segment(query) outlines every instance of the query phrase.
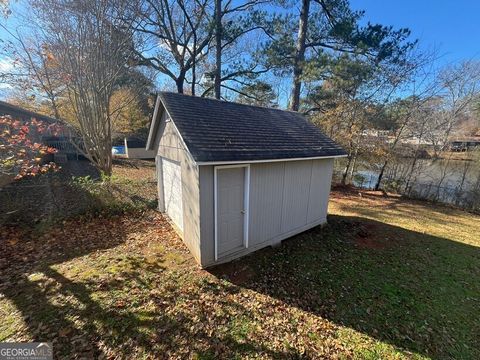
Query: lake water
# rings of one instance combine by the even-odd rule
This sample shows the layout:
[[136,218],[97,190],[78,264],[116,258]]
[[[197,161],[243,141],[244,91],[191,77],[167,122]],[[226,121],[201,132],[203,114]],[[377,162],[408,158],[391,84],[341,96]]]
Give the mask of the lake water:
[[[454,160],[431,160],[419,159],[416,164],[414,173],[409,181],[408,175],[412,166],[412,159],[404,159],[399,162],[390,164],[387,168],[382,183],[383,186],[392,181],[402,185],[400,188],[401,192],[407,181],[409,182],[410,194],[421,198],[433,199],[449,203],[460,204],[465,201],[467,201],[470,194],[478,185],[480,174],[480,164],[474,161]],[[356,171],[352,181],[355,186],[371,189],[375,187],[378,177],[380,169],[380,165],[367,167],[361,164]]]

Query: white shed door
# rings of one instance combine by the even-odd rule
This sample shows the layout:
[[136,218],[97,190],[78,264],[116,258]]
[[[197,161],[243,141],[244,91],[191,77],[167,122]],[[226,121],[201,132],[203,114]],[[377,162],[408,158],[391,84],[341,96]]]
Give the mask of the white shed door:
[[183,232],[183,217],[182,196],[182,192],[181,169],[180,164],[166,159],[162,157],[162,170],[164,202],[165,211],[178,228]]
[[245,247],[245,218],[247,209],[245,205],[245,183],[246,167],[236,167],[234,168],[217,169],[217,200],[216,198],[217,228],[217,258],[239,250]]

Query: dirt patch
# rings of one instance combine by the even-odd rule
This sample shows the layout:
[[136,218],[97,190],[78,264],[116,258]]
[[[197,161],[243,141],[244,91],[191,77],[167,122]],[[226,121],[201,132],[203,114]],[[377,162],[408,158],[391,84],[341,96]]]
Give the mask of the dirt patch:
[[383,249],[386,247],[384,243],[379,242],[379,241],[372,238],[367,238],[357,237],[356,241],[356,245],[360,248],[367,249]]
[[229,263],[219,265],[209,269],[209,272],[216,276],[224,278],[233,283],[239,285],[245,284],[255,277],[254,271],[247,265],[242,264],[234,261]]
[[388,246],[385,240],[385,233],[382,228],[375,224],[369,222],[347,221],[343,220],[340,225],[344,229],[345,233],[350,234],[349,238],[351,243],[355,246],[364,249],[382,249]]
[[380,228],[372,223],[364,223],[358,225],[357,231],[355,239],[355,245],[360,248],[369,249],[382,249],[386,247],[386,243],[384,241],[380,236],[382,232]]

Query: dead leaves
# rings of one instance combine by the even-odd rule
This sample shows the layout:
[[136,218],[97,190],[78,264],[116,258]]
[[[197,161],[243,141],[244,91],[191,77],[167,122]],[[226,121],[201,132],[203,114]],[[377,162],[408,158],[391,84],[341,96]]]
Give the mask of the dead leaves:
[[58,336],[62,337],[66,337],[70,334],[72,333],[72,329],[70,328],[64,328],[60,330],[59,329]]
[[162,216],[158,212],[149,211],[110,217],[85,217],[63,222],[41,233],[17,228],[2,229],[0,244],[0,267],[0,292],[6,296],[0,299],[0,308],[9,306],[22,310],[5,312],[11,328],[3,333],[8,340],[32,339],[41,335],[53,342],[59,358],[153,358],[177,359],[200,358],[293,358],[332,359],[353,357],[352,350],[338,334],[347,328],[328,320],[327,309],[334,312],[336,299],[331,293],[318,303],[319,294],[306,286],[296,286],[299,272],[308,281],[315,281],[315,271],[302,272],[279,249],[270,257],[257,257],[256,267],[246,261],[227,266],[214,273],[199,269],[185,246]]

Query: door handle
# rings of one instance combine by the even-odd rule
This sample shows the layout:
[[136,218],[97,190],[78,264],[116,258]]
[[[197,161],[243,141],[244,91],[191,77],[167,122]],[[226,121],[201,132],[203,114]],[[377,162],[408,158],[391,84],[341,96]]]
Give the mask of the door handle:
[[241,210],[241,213],[244,214],[247,212],[245,210]]

